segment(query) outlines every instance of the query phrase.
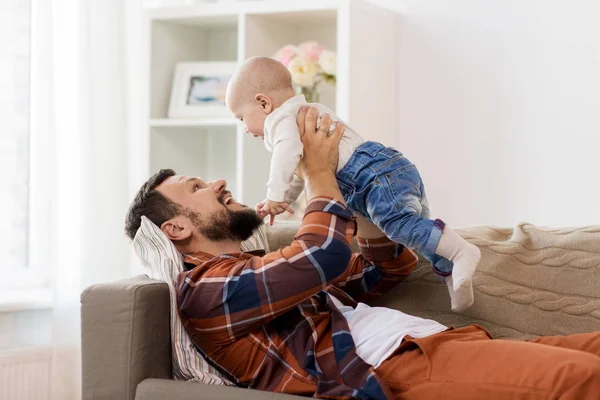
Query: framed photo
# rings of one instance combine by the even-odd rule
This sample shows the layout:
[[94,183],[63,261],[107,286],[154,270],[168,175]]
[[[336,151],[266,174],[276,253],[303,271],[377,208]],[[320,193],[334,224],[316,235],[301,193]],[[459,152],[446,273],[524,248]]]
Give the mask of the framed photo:
[[230,116],[230,114],[225,105],[225,95],[227,85],[237,67],[237,62],[186,62],[184,63],[177,63],[172,86],[168,115],[169,118],[197,118]]

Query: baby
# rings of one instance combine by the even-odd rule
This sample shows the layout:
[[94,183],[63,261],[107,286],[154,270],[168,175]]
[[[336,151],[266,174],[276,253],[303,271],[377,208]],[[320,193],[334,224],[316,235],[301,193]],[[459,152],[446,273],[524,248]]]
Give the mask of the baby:
[[[366,141],[347,125],[339,146],[339,161],[337,169],[337,181],[348,207],[377,225],[388,238],[419,252],[431,262],[435,272],[446,280],[454,312],[464,310],[473,304],[472,278],[480,258],[480,252],[477,247],[467,242],[440,220],[431,220],[429,207],[422,180],[416,167],[399,152],[376,142]],[[267,150],[273,153],[267,189],[266,200],[257,205],[257,210],[262,216],[271,215],[271,222],[275,215],[288,211],[293,212],[290,206],[303,189],[303,180],[295,173],[303,153],[303,147],[296,121],[297,115],[301,107],[309,105],[318,109],[321,114],[328,113],[334,122],[340,120],[323,104],[308,104],[303,96],[295,94],[290,74],[286,67],[274,59],[263,57],[247,59],[238,69],[229,83],[226,96],[226,105],[238,120],[243,122],[245,131],[264,140]],[[323,131],[332,127],[318,127]]]

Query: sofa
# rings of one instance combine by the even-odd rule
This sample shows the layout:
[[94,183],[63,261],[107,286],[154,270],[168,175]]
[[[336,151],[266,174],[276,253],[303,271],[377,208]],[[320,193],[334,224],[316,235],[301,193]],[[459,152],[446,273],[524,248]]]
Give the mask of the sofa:
[[[421,260],[412,275],[390,292],[374,300],[371,305],[391,307],[411,314],[434,319],[446,325],[461,326],[474,323],[483,324],[496,338],[525,339],[543,335],[562,335],[600,330],[600,227],[586,227],[559,229],[542,229],[529,224],[521,224],[513,228],[474,227],[456,230],[466,239],[481,249],[482,259],[474,279],[475,305],[461,314],[452,313],[446,287],[432,271],[430,264]],[[298,399],[302,397],[231,387],[172,381],[169,324],[169,292],[166,284],[143,276],[137,276],[125,280],[94,285],[86,289],[81,296],[82,358],[82,397],[86,400],[156,400],[161,399],[182,400],[220,400],[224,399],[271,400]],[[269,228],[267,236],[271,250],[284,246],[291,241],[299,225],[292,223],[281,223]]]

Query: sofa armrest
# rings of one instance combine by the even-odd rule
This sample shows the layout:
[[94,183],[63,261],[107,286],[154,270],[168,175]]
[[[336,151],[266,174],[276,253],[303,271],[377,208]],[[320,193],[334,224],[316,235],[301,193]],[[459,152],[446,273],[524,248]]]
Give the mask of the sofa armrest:
[[115,282],[94,285],[84,290],[81,296],[82,368],[82,398],[86,400],[114,399],[133,400],[137,385],[146,378],[157,378],[172,379],[171,362],[169,291],[165,283],[152,280],[144,275]]

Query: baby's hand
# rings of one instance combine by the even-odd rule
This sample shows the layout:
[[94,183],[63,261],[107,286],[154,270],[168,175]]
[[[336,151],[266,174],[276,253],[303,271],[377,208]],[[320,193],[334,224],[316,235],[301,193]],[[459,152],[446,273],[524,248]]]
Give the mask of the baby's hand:
[[274,223],[275,216],[287,211],[294,215],[294,211],[287,202],[277,202],[271,201],[267,199],[257,204],[256,209],[257,213],[263,218],[270,214],[270,225],[273,225]]

